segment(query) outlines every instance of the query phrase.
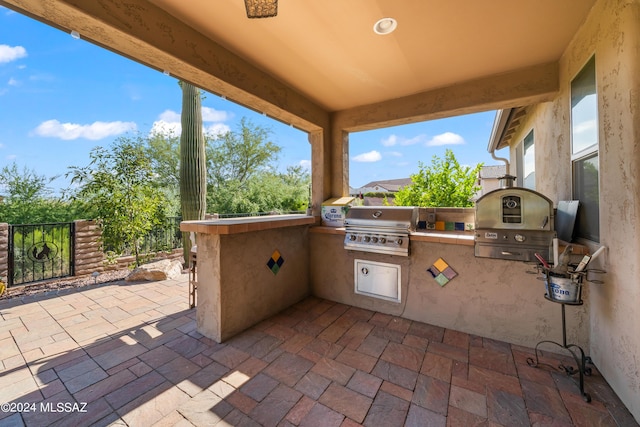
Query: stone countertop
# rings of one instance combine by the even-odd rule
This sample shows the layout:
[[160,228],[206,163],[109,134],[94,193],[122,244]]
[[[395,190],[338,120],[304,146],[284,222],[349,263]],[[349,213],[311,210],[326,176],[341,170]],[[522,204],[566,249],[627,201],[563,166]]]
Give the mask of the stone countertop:
[[293,214],[291,215],[274,215],[247,217],[217,219],[194,221],[183,221],[180,225],[180,230],[184,232],[193,232],[207,234],[227,235],[289,227],[315,224],[318,220],[314,217],[301,214]]

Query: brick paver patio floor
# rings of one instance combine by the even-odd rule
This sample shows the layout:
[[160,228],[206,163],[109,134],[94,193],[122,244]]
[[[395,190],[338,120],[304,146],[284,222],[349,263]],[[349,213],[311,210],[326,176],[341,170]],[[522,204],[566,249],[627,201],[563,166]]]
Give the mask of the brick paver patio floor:
[[[102,426],[212,426],[216,425],[263,426],[510,426],[632,426],[637,424],[594,367],[585,384],[593,402],[584,402],[570,377],[551,368],[532,368],[525,362],[534,350],[311,297],[220,345],[196,333],[195,312],[187,306],[187,275],[180,279],[149,283],[113,283],[47,295],[0,301],[0,404],[0,426]],[[559,360],[547,360],[557,366]]]

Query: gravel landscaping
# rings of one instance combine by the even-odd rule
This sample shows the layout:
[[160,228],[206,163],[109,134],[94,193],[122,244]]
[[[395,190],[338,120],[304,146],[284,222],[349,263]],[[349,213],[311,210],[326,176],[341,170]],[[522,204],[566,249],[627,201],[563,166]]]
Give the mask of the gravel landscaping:
[[51,280],[44,282],[29,284],[22,286],[15,286],[6,290],[3,295],[0,296],[0,300],[2,300],[34,295],[47,292],[52,292],[69,289],[122,280],[130,273],[129,269],[116,270],[103,272],[98,277],[87,276],[73,277]]

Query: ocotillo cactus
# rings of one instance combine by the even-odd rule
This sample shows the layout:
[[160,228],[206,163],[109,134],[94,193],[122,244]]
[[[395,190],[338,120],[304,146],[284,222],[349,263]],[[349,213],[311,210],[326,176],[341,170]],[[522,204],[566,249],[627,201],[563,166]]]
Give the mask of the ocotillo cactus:
[[[180,142],[180,193],[182,220],[199,220],[204,219],[206,211],[206,166],[205,141],[203,130],[200,90],[188,82],[181,82],[182,94],[182,113],[181,118],[182,130]],[[188,266],[191,246],[191,242],[187,233],[183,233],[183,253],[185,262]]]

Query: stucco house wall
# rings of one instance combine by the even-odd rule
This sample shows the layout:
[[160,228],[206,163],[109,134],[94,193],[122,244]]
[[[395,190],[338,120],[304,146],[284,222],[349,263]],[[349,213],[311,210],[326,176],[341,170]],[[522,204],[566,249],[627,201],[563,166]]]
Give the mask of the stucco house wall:
[[[560,63],[560,92],[554,101],[533,106],[512,141],[520,142],[532,128],[535,136],[536,188],[555,202],[572,199],[570,107],[570,83],[591,56],[595,54],[598,108],[600,187],[600,244],[608,248],[600,266],[608,270],[602,285],[589,284],[589,327],[590,341],[589,352],[595,364],[636,418],[640,420],[640,312],[637,308],[640,298],[640,231],[638,223],[640,206],[640,0],[599,0],[562,57]],[[515,143],[510,149],[511,159],[515,160]],[[587,242],[593,250],[598,245]]]

